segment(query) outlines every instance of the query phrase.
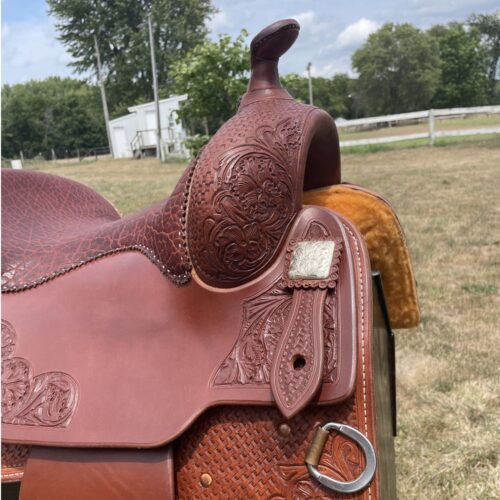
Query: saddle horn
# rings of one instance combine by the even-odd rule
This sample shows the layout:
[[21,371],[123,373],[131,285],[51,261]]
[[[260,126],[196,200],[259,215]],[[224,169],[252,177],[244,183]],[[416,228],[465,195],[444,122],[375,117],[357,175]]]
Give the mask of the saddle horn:
[[286,19],[274,23],[264,29],[255,36],[252,41],[250,46],[251,56],[251,76],[248,87],[248,91],[252,91],[264,89],[281,88],[278,71],[278,63],[279,59],[293,44],[297,38],[299,33],[300,27],[297,21],[293,19]]
[[279,84],[278,59],[290,48],[298,37],[300,26],[295,19],[285,19],[271,24],[256,35],[251,43],[251,75],[246,93],[242,98],[237,113],[221,127],[201,153],[192,170],[187,207],[186,239],[191,263],[196,274],[203,282],[216,287],[229,288],[247,283],[268,268],[280,251],[293,221],[302,207],[302,194],[304,190],[340,183],[340,157],[336,127],[329,114],[312,106],[298,102]]
[[263,29],[253,39],[250,46],[251,61],[251,74],[246,94],[243,97],[240,104],[242,106],[266,97],[283,98],[292,98],[288,92],[281,86],[278,69],[279,58],[288,51],[298,37],[300,27],[297,21],[293,19],[284,19],[276,22]]

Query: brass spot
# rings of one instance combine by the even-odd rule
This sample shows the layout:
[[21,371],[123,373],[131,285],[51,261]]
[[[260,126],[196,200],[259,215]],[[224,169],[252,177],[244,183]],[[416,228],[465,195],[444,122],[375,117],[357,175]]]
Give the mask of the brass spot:
[[283,437],[286,437],[290,435],[291,433],[291,429],[289,425],[285,423],[284,423],[280,425],[278,429],[279,434]]
[[203,487],[209,487],[212,483],[213,480],[210,474],[206,473],[204,473],[201,475],[200,482]]

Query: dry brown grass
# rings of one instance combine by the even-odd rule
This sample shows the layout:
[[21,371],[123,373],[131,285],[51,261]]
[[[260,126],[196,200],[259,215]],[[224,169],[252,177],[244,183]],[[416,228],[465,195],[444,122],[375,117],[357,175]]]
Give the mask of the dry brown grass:
[[[500,143],[499,139],[471,145],[401,150],[361,155],[345,155],[343,161],[343,179],[360,184],[384,194],[393,202],[405,228],[414,261],[422,312],[422,325],[417,329],[397,332],[398,402],[397,474],[399,498],[456,499],[500,499],[500,333],[498,325],[500,269],[500,218],[499,209]],[[183,167],[178,165],[160,165],[154,160],[108,162],[78,167],[57,166],[49,170],[87,183],[100,191],[126,213],[168,195]]]

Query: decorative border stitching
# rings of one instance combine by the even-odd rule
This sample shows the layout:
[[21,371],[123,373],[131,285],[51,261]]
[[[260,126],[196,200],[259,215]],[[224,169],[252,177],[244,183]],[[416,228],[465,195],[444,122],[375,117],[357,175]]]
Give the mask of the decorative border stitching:
[[[365,344],[365,310],[364,308],[365,298],[363,282],[363,274],[358,242],[352,230],[344,223],[343,224],[344,228],[348,231],[354,243],[356,252],[359,277],[361,305],[361,325],[362,335],[361,339],[362,355],[362,376],[363,398],[364,424],[365,430],[365,434],[368,438],[368,425],[367,406],[366,383],[366,375],[365,352],[366,347]],[[368,487],[368,496],[370,500],[372,498],[371,483]]]
[[[260,39],[251,47],[252,55],[256,55],[255,53],[262,44],[273,38],[277,36],[282,32],[292,29],[296,29],[300,30],[300,25],[297,23],[290,23],[286,25]],[[278,59],[273,59],[276,60]]]
[[[188,177],[184,189],[181,207],[181,214],[179,218],[179,221],[181,228],[180,234],[182,242],[182,248],[183,254],[181,258],[189,268],[189,276],[186,282],[190,280],[190,273],[192,269],[192,265],[189,253],[187,238],[187,214],[190,196],[191,186],[195,171],[199,161],[203,147],[197,156],[189,167]],[[186,276],[188,273],[184,273]]]
[[138,251],[144,255],[161,270],[161,272],[175,283],[179,285],[185,285],[190,279],[190,273],[175,274],[163,264],[155,254],[151,248],[139,244],[119,248],[104,252],[100,252],[94,256],[84,259],[77,263],[63,268],[57,271],[20,286],[6,286],[2,287],[2,292],[7,293],[13,293],[22,291],[36,287],[44,283],[78,268],[95,261],[103,257],[122,252],[129,251]]

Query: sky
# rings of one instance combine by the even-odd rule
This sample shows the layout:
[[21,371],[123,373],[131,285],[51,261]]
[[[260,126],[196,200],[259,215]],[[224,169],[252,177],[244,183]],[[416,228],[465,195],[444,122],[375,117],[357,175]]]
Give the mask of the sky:
[[[243,27],[250,33],[248,41],[265,26],[279,19],[292,17],[299,21],[301,28],[300,36],[289,55],[282,58],[279,69],[283,74],[292,72],[304,74],[307,63],[312,62],[312,75],[329,77],[336,73],[346,72],[353,75],[350,60],[352,53],[363,44],[369,34],[386,22],[409,22],[420,28],[426,29],[432,25],[464,20],[472,13],[491,13],[499,9],[499,0],[277,0],[212,0],[218,11],[208,23],[213,40],[220,34],[229,34],[235,38]],[[53,75],[78,77],[68,65],[72,59],[57,39],[53,20],[49,17],[45,0],[2,0],[1,65],[2,69],[1,82],[13,84],[35,79],[42,79]]]

